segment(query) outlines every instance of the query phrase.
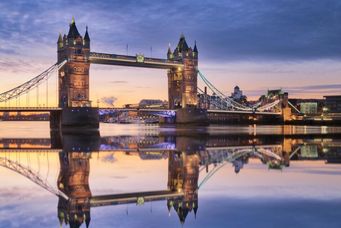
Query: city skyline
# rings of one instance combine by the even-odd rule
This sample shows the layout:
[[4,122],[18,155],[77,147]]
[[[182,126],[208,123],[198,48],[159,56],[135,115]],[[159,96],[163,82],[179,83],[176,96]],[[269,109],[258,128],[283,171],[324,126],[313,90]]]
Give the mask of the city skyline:
[[[194,1],[153,2],[141,1],[137,4],[133,1],[97,2],[72,2],[78,7],[68,6],[67,1],[53,2],[48,0],[43,2],[31,2],[19,1],[15,4],[4,2],[0,3],[2,10],[0,14],[0,75],[1,79],[0,92],[13,88],[38,74],[56,61],[56,44],[59,33],[66,34],[73,15],[82,36],[85,32],[85,26],[89,27],[92,50],[113,53],[126,54],[128,44],[128,54],[143,53],[147,56],[165,58],[169,42],[174,49],[182,32],[191,47],[197,41],[199,53],[199,69],[228,96],[232,91],[234,86],[238,84],[248,98],[254,99],[265,93],[267,89],[283,88],[291,98],[321,98],[325,95],[339,94],[341,84],[338,79],[341,72],[340,57],[340,46],[341,31],[337,23],[341,17],[337,10],[341,5],[336,0],[323,3],[316,1],[297,2],[289,1],[274,3],[266,0],[241,2],[229,1],[212,3],[207,1],[199,4]],[[166,70],[155,70],[91,65],[90,70],[90,98],[94,103],[104,97],[116,97],[118,106],[127,103],[136,103],[143,98],[160,99],[167,99],[167,81]]]

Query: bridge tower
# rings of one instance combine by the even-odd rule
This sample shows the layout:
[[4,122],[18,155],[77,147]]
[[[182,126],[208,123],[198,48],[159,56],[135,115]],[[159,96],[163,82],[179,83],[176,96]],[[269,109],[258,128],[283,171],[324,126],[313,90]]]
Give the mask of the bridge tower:
[[280,98],[281,98],[282,117],[284,122],[292,120],[292,114],[291,107],[289,107],[288,93],[286,92],[282,94]]
[[62,110],[52,111],[50,117],[50,128],[53,130],[67,130],[76,131],[79,129],[93,130],[99,128],[99,123],[98,108],[91,108],[91,102],[89,98],[89,73],[90,63],[89,59],[90,51],[90,39],[87,27],[83,38],[78,31],[74,18],[73,18],[69,28],[68,34],[63,36],[60,34],[57,42],[58,64],[66,60],[67,60],[66,64],[59,69],[58,76],[59,83],[58,88],[59,89],[58,96],[58,105]]
[[89,72],[90,64],[89,60],[90,48],[90,40],[87,28],[83,39],[78,30],[74,18],[70,24],[68,35],[62,36],[60,33],[57,44],[58,60],[59,63],[67,59],[67,63],[58,71],[59,83],[59,107],[63,108],[70,107],[90,107],[91,103],[89,99]]
[[197,106],[197,80],[198,58],[198,52],[196,44],[193,49],[189,47],[185,39],[185,37],[182,33],[178,44],[173,53],[169,47],[167,54],[167,60],[174,60],[183,62],[184,66],[185,67],[173,68],[168,71],[168,83],[169,105],[170,109],[180,108],[184,108],[188,106]]
[[181,152],[177,153],[170,153],[169,160],[169,165],[168,188],[173,191],[182,192],[185,194],[181,197],[177,198],[173,200],[167,200],[167,205],[170,212],[172,206],[177,214],[182,224],[184,223],[188,213],[193,211],[195,216],[197,212],[198,206],[198,192],[197,192],[199,173],[199,164],[200,160],[199,155],[195,152]]
[[76,152],[68,152],[64,151],[59,154],[60,166],[60,171],[58,179],[58,186],[59,190],[65,193],[69,197],[68,201],[62,197],[59,197],[58,208],[58,217],[62,226],[63,223],[70,224],[70,227],[79,227],[85,222],[88,228],[90,221],[90,204],[91,192],[89,186],[89,180],[90,164],[89,160],[92,153]]

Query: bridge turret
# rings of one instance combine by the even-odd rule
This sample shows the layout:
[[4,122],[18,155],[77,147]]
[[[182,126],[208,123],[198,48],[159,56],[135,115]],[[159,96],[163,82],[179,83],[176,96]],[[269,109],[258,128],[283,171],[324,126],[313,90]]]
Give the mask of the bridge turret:
[[193,51],[193,57],[199,58],[198,57],[198,51],[196,43],[196,40],[195,43]]
[[62,48],[63,48],[63,39],[61,33],[59,33],[57,44],[57,46],[58,50]]
[[90,38],[88,32],[88,26],[86,26],[86,32],[84,38],[84,46],[85,48],[89,48],[90,50]]
[[167,59],[173,59],[174,56],[171,50],[171,49],[170,45],[169,45],[167,53]]

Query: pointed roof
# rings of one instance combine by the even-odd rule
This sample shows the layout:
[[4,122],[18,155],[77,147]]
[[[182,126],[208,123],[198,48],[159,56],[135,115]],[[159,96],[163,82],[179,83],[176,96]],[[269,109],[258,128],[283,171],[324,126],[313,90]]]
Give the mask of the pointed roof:
[[187,51],[188,50],[188,46],[186,41],[185,38],[184,34],[182,33],[178,44],[176,48],[177,51],[181,53],[184,51]]
[[195,220],[196,218],[198,207],[194,207],[193,210],[194,210]]
[[84,40],[90,41],[90,38],[88,32],[88,26],[86,26],[86,32],[84,38]]
[[177,212],[179,219],[182,225],[183,224],[184,224],[185,221],[188,214],[188,209],[181,207],[179,207]]
[[198,53],[197,45],[196,44],[196,40],[195,43],[193,51],[194,52]]
[[170,46],[168,48],[167,55],[173,54],[172,53]]
[[59,33],[58,40],[57,42],[60,43],[64,42],[63,41],[61,33]]
[[68,34],[68,36],[66,37],[71,38],[75,38],[80,37],[80,33],[79,33],[75,23],[75,20],[73,16],[72,21],[70,24],[70,28]]
[[91,219],[90,216],[90,212],[86,212],[85,216],[86,214],[85,222],[86,224],[86,228],[88,228],[90,224]]

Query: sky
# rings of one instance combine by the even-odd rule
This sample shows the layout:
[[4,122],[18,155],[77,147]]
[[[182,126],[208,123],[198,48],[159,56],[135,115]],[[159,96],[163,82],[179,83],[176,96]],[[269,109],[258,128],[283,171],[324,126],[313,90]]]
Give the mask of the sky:
[[[56,43],[59,33],[67,33],[69,24],[74,15],[79,32],[83,35],[88,25],[91,42],[91,51],[119,54],[126,54],[128,45],[128,54],[142,53],[146,56],[165,58],[168,46],[175,47],[182,32],[189,45],[193,46],[196,40],[199,52],[199,68],[211,82],[226,94],[230,94],[237,84],[249,98],[256,98],[265,93],[267,89],[284,88],[292,98],[321,98],[325,95],[341,94],[341,25],[341,2],[337,0],[252,0],[198,1],[194,0],[154,1],[149,0],[83,1],[50,0],[32,1],[19,0],[9,1],[0,1],[0,93],[15,87],[40,73],[56,62]],[[117,106],[127,103],[135,103],[144,98],[167,99],[167,78],[165,70],[158,70],[112,66],[92,65],[90,72],[90,98],[95,102],[105,97],[113,97]],[[56,89],[49,89],[50,103],[55,101]],[[56,80],[50,79],[51,88],[56,85]]]

